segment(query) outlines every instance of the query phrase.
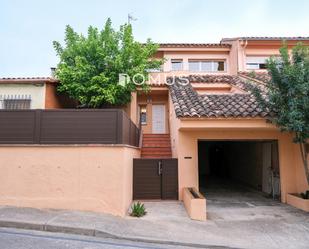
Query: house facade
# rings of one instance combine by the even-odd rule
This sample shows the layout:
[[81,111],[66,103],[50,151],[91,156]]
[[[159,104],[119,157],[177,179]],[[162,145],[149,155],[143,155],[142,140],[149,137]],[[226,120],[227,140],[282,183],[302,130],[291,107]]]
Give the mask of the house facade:
[[57,93],[57,87],[58,81],[51,77],[27,77],[22,78],[0,78],[0,109],[46,109],[63,108],[74,107],[74,102],[67,97],[63,95]]
[[[297,193],[305,191],[308,187],[298,145],[292,142],[293,134],[281,133],[278,128],[266,121],[268,113],[261,110],[250,90],[253,83],[262,89],[269,79],[265,66],[266,58],[277,55],[284,39],[290,49],[300,41],[309,46],[309,37],[238,37],[240,38],[223,38],[219,44],[160,44],[156,57],[166,59],[160,71],[153,71],[149,80],[151,90],[146,93],[140,90],[132,94],[131,103],[124,108],[123,114],[111,114],[92,127],[93,132],[84,134],[92,135],[104,125],[109,127],[94,144],[88,142],[80,143],[84,138],[81,122],[95,119],[91,113],[82,121],[71,119],[75,114],[63,115],[61,119],[49,119],[42,114],[42,122],[53,122],[53,127],[67,125],[65,133],[49,132],[46,128],[40,131],[42,139],[39,144],[10,145],[2,143],[0,147],[0,165],[7,176],[0,180],[4,186],[0,187],[0,204],[54,208],[69,208],[104,212],[124,216],[133,199],[182,199],[185,188],[195,188],[203,193],[208,183],[219,179],[236,181],[258,191],[279,197],[282,202],[287,202],[287,193]],[[55,144],[71,132],[77,137],[82,134],[78,143]],[[141,130],[138,144],[132,133],[138,126]],[[114,129],[111,120],[116,120],[122,129]],[[45,97],[45,104],[35,108],[49,108],[46,100],[54,97]],[[8,136],[0,131],[0,141]],[[63,107],[54,103],[52,107],[59,108]],[[44,142],[55,141],[52,145]],[[14,155],[19,155],[18,159],[14,159]],[[39,186],[47,184],[43,189]]]
[[[166,59],[161,72],[154,72],[150,78],[151,88],[151,93],[147,95],[140,93],[134,99],[133,105],[137,107],[138,114],[132,116],[139,122],[138,117],[142,117],[142,129],[146,135],[145,144],[142,148],[141,158],[159,158],[172,157],[178,159],[178,197],[182,200],[184,188],[189,187],[200,189],[207,181],[211,172],[211,160],[215,161],[214,157],[224,157],[228,159],[218,163],[221,168],[219,175],[229,175],[233,178],[257,190],[270,194],[281,195],[281,202],[286,202],[287,193],[298,193],[304,191],[308,188],[298,145],[292,142],[293,138],[292,134],[281,133],[278,128],[271,124],[266,122],[267,115],[259,107],[250,91],[250,84],[257,84],[263,86],[269,79],[266,68],[266,60],[271,56],[278,56],[283,39],[290,49],[299,42],[309,45],[309,39],[305,37],[242,37],[236,38],[223,39],[217,44],[161,44],[157,55]],[[169,134],[170,142],[160,146],[147,137],[147,133],[158,134]],[[211,151],[219,150],[217,156]],[[182,81],[190,84],[181,85]]]

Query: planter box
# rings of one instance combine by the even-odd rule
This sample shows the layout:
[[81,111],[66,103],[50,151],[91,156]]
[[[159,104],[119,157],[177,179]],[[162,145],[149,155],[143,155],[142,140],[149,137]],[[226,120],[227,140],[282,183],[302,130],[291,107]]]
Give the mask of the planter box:
[[290,205],[302,210],[306,212],[309,212],[309,200],[301,198],[298,194],[287,194],[287,203]]
[[184,191],[183,195],[183,199],[184,205],[190,218],[194,220],[205,221],[206,219],[206,200],[204,196],[198,191],[194,188],[185,188]]

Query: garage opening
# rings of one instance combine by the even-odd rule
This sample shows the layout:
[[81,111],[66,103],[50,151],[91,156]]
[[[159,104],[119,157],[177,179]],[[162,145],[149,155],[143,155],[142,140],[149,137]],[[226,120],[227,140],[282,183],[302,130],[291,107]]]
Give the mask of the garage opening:
[[198,155],[199,177],[199,183],[200,191],[206,194],[221,191],[226,194],[230,193],[232,189],[241,187],[262,192],[266,195],[270,196],[276,199],[280,198],[280,187],[278,149],[278,145],[277,141],[224,141],[211,141],[200,140],[198,143]]

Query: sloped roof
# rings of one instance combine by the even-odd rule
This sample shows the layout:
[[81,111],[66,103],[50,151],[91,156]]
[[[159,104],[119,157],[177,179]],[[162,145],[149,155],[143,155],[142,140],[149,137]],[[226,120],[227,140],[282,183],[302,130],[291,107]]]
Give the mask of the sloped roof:
[[1,78],[0,79],[0,83],[40,83],[45,82],[56,83],[59,81],[51,77],[3,77]]
[[309,37],[298,36],[292,37],[285,37],[287,36],[279,37],[270,37],[266,36],[262,37],[253,36],[249,37],[240,37],[240,39],[253,40],[309,40]]
[[[226,118],[244,118],[265,117],[269,115],[260,108],[251,91],[253,83],[249,83],[237,76],[223,75],[225,76],[213,75],[191,75],[187,77],[174,78],[174,84],[170,85],[170,92],[176,115],[178,118],[185,117],[200,117],[217,118],[221,117]],[[198,94],[194,89],[191,83],[195,83],[195,82],[208,84],[211,83],[218,83],[229,84],[234,87],[241,89],[244,93],[213,94]],[[181,84],[184,78],[188,79],[190,83],[186,85]],[[262,90],[263,86],[261,86]]]
[[270,81],[271,79],[271,78],[268,72],[248,72],[242,71],[238,73],[239,75],[244,77],[248,79],[251,79],[266,83]]
[[256,36],[252,36],[248,37],[242,37],[226,38],[222,38],[221,41],[238,40],[292,40],[296,41],[305,40],[309,40],[309,37],[305,36],[300,36],[288,37],[284,36],[280,37],[274,37],[264,36],[260,37]]
[[159,44],[160,48],[230,48],[231,46],[230,44],[212,43],[161,43]]

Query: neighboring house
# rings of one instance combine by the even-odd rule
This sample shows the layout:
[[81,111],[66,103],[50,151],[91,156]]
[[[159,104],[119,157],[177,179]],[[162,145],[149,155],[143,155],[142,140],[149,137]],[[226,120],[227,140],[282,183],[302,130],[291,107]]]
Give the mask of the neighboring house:
[[236,38],[223,38],[220,43],[223,44],[231,44],[230,56],[232,64],[231,69],[232,73],[235,74],[240,71],[255,70],[260,71],[258,70],[265,71],[266,69],[266,60],[271,56],[279,56],[279,49],[282,45],[284,41],[290,50],[294,46],[299,42],[301,42],[305,45],[309,45],[309,37],[238,37]]
[[73,101],[63,95],[57,93],[56,89],[58,81],[53,78],[49,77],[26,77],[24,78],[0,78],[0,109],[49,109],[69,107],[73,107]]
[[[210,179],[230,177],[257,190],[270,194],[281,196],[281,201],[286,202],[287,193],[298,193],[308,189],[298,145],[293,143],[291,134],[281,133],[279,129],[265,120],[269,114],[261,110],[251,92],[251,84],[257,84],[262,89],[269,79],[265,67],[265,60],[270,56],[278,54],[284,38],[290,48],[300,41],[309,45],[309,38],[267,37],[224,38],[219,44],[187,44],[183,43],[161,44],[156,57],[167,59],[160,71],[151,73],[150,82],[151,91],[133,93],[131,102],[125,109],[126,114],[120,111],[105,110],[104,115],[94,111],[83,111],[82,118],[72,110],[41,114],[41,131],[32,133],[29,127],[30,146],[13,146],[3,145],[0,149],[0,164],[10,177],[0,180],[6,186],[0,187],[0,204],[56,208],[71,208],[83,210],[100,211],[124,216],[133,199],[183,199],[184,188],[194,187],[203,191]],[[2,130],[7,128],[7,124],[0,123],[0,139],[16,139],[16,135],[8,135]],[[55,83],[42,81],[40,90]],[[20,91],[7,94],[30,94],[30,92]],[[41,101],[41,108],[47,108],[46,99]],[[34,82],[30,84],[33,91],[37,90]],[[43,100],[45,95],[43,89],[41,94]],[[28,192],[23,191],[26,183]],[[29,123],[34,122],[31,115]],[[137,132],[139,126],[143,132]],[[15,184],[15,188],[9,188]]]

